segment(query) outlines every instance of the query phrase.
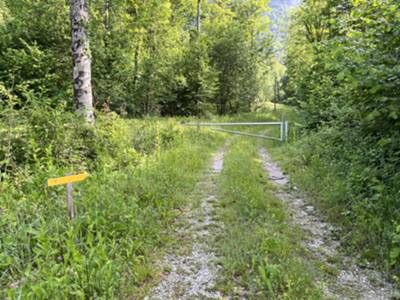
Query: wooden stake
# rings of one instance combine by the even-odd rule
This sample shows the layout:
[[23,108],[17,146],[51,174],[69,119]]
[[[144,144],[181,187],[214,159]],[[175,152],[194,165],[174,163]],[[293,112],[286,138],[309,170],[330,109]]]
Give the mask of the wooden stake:
[[67,204],[69,218],[72,219],[70,220],[74,219],[74,214],[73,197],[73,185],[72,183],[68,183],[67,186]]

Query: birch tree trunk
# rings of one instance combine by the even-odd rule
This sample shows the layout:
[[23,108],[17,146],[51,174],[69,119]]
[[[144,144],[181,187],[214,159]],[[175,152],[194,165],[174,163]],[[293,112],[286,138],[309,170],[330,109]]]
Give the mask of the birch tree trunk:
[[197,31],[200,32],[201,30],[201,0],[198,0],[197,3]]
[[91,79],[91,60],[89,54],[89,40],[85,28],[89,21],[88,0],[70,0],[70,13],[72,33],[72,48],[73,70],[73,82],[74,96],[76,103],[78,113],[83,115],[89,123],[94,123],[93,102]]

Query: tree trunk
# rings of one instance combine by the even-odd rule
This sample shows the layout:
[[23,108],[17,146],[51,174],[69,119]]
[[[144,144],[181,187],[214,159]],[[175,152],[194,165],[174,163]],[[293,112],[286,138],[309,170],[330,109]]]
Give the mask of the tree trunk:
[[135,48],[134,59],[134,76],[133,83],[135,93],[137,90],[137,84],[139,76],[138,71],[139,73],[139,53],[140,49],[139,46],[140,44],[138,42]]
[[200,34],[201,28],[201,0],[198,0],[197,5],[197,30]]
[[89,40],[85,28],[89,19],[88,0],[70,0],[70,13],[72,33],[72,46],[73,72],[73,82],[74,96],[76,103],[78,113],[84,116],[89,123],[94,123],[93,102],[91,79],[91,60],[89,56]]
[[273,96],[274,102],[274,111],[276,111],[276,104],[278,100],[279,94],[277,82],[277,78],[275,75],[274,80],[274,98]]

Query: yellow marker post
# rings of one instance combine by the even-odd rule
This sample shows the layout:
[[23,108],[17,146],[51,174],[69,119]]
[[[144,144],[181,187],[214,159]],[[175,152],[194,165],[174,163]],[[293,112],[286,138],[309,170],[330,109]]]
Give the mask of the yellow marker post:
[[68,214],[71,220],[72,219],[74,218],[73,197],[73,183],[80,182],[84,180],[88,177],[88,173],[81,173],[83,174],[65,176],[63,177],[48,179],[47,183],[49,187],[67,184],[67,200]]
[[48,179],[48,185],[49,187],[61,185],[78,182],[85,180],[88,176],[88,174],[86,173],[81,173],[83,174],[73,175],[63,177]]

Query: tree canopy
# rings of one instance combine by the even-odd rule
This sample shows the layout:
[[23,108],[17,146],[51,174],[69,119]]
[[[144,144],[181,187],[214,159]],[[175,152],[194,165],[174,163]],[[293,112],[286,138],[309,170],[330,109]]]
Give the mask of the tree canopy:
[[[197,1],[191,0],[134,1],[118,0],[92,0],[90,4],[90,21],[88,25],[91,52],[94,105],[97,110],[111,110],[124,115],[136,116],[151,115],[194,115],[208,113],[230,113],[249,110],[252,103],[260,96],[265,74],[259,71],[269,60],[272,44],[269,33],[268,6],[267,0],[200,1],[202,29],[200,33],[196,31]],[[69,52],[71,43],[69,17],[69,7],[64,0],[54,0],[42,2],[27,0],[1,0],[0,5],[0,81],[2,102],[17,101],[19,105],[25,105],[32,101],[46,102],[53,106],[62,105],[73,110],[71,82],[72,65]]]

